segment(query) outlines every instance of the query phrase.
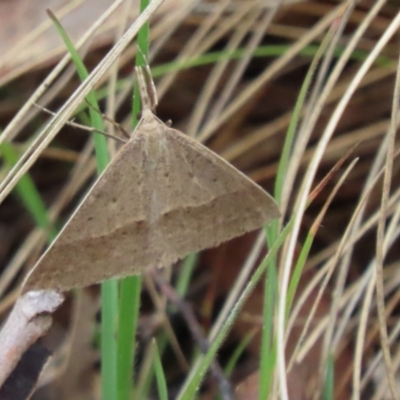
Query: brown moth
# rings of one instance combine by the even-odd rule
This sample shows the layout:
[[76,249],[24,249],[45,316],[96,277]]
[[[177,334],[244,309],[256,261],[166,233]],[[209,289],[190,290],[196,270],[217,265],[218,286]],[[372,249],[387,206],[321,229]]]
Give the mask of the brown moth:
[[98,179],[52,244],[39,260],[26,279],[23,290],[54,289],[63,291],[96,283],[107,279],[142,273],[153,267],[167,267],[190,253],[216,246],[225,241],[258,228],[279,216],[278,207],[270,195],[234,167],[197,141],[166,125],[153,114],[156,98],[144,76],[143,70],[137,68],[137,73],[143,107],[142,118],[128,141],[120,150],[114,159]]

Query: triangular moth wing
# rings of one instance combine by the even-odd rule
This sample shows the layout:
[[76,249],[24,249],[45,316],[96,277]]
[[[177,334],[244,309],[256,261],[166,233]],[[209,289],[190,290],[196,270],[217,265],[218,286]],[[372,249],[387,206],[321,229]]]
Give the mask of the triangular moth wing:
[[140,273],[154,266],[165,267],[192,252],[215,246],[234,237],[258,228],[280,214],[274,201],[265,191],[228,163],[199,143],[176,130],[167,127],[152,114],[148,114],[127,144],[123,147],[109,166],[99,178],[53,243],[38,262],[26,280],[24,290],[49,288],[63,290],[86,286],[113,277],[120,277]]

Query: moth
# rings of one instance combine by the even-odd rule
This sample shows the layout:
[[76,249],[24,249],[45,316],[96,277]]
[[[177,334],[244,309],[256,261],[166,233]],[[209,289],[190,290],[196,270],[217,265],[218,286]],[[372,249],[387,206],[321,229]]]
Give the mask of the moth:
[[278,206],[270,195],[230,164],[202,144],[165,124],[154,115],[153,110],[157,102],[151,79],[146,78],[144,69],[137,68],[137,74],[142,104],[142,117],[130,138],[95,183],[52,244],[39,260],[25,280],[24,291],[39,289],[53,289],[63,291],[96,283],[107,279],[142,273],[153,267],[167,267],[190,253],[197,252],[259,228],[274,218],[279,217]]

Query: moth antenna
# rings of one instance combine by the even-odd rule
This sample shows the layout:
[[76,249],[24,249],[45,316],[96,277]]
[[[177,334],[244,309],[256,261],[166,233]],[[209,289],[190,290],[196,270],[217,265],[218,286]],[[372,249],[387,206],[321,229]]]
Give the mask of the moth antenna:
[[128,139],[130,139],[130,134],[126,131],[122,125],[117,122],[112,118],[101,112],[102,111],[92,105],[86,98],[85,101],[88,107],[99,114],[102,118],[108,122],[110,122],[115,127],[122,132],[124,136]]
[[154,83],[152,78],[150,69],[148,65],[145,67],[137,67],[135,68],[140,96],[142,103],[142,111],[148,110],[153,111],[158,103],[156,91]]
[[[65,122],[65,126],[66,125],[85,131],[93,133],[99,133],[109,138],[124,144],[127,142],[127,139],[123,139],[119,137],[100,130],[87,126],[77,123],[72,120],[73,121],[69,121]],[[36,103],[33,103],[34,105],[43,111],[52,116],[56,116],[56,113],[55,113],[40,105]],[[131,137],[127,134],[128,135],[128,139]]]

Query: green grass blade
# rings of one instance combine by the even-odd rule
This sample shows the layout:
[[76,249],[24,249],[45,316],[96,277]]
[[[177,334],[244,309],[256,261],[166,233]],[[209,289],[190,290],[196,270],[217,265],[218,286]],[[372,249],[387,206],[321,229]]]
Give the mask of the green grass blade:
[[176,285],[176,292],[181,298],[185,297],[189,287],[192,277],[198,258],[198,253],[192,253],[185,258],[180,269],[180,273],[177,280]]
[[[102,310],[102,323],[101,344],[102,360],[101,364],[102,368],[102,400],[116,400],[117,367],[116,356],[116,341],[115,337],[116,333],[118,302],[118,288],[116,280],[110,280],[102,283],[101,288]],[[83,63],[72,42],[65,31],[52,13],[49,13],[70,54],[75,65],[79,76],[82,81],[86,79],[88,75],[86,68]],[[101,173],[106,167],[109,161],[107,146],[105,137],[97,133],[93,134],[95,144],[96,158],[98,172]],[[89,109],[92,126],[96,129],[100,131],[104,130],[102,118],[94,109],[98,109],[95,91],[91,91],[87,97],[87,101],[94,107]]]
[[122,279],[120,285],[119,314],[118,325],[117,348],[117,399],[122,400],[131,398],[133,387],[133,372],[134,358],[135,338],[139,317],[139,312],[141,288],[141,276],[133,276]]
[[[211,52],[182,61],[179,62],[175,61],[156,66],[152,70],[153,76],[157,77],[165,75],[169,73],[196,67],[217,63],[226,60],[233,60],[242,58],[248,50],[244,48],[240,48],[229,52],[225,51]],[[270,45],[266,46],[260,46],[254,51],[252,55],[254,58],[269,57],[278,57],[285,53],[290,49],[290,45]],[[299,55],[306,57],[315,57],[321,46],[309,45],[300,51]],[[375,61],[375,65],[383,67],[392,67],[396,64],[390,57],[380,56]],[[355,61],[364,61],[368,54],[368,52],[361,50],[356,50],[351,54],[351,59]],[[334,56],[339,58],[345,49],[342,46],[335,49]]]
[[[56,229],[54,227],[50,227],[50,222],[48,218],[46,207],[32,179],[29,174],[25,174],[20,180],[16,186],[15,191],[24,206],[33,218],[37,226],[45,230],[50,229],[48,236],[48,242],[51,242],[56,237],[57,233]],[[10,168],[15,165],[18,160],[19,156],[17,152],[13,146],[7,142],[3,142],[0,146],[0,151],[2,152],[5,162]]]
[[239,358],[244,352],[249,344],[253,339],[256,333],[255,329],[246,334],[239,344],[235,349],[228,361],[226,366],[225,366],[224,370],[226,377],[230,377],[232,373],[234,368],[238,362]]
[[293,302],[296,291],[301,278],[302,273],[309,253],[313,242],[314,236],[311,232],[309,232],[305,241],[303,245],[292,275],[288,289],[286,308],[287,310],[287,318],[289,314],[293,303]]
[[[120,286],[120,303],[117,344],[118,360],[117,370],[118,400],[129,400],[133,391],[133,369],[135,354],[136,333],[139,315],[141,286],[142,281],[141,276],[133,276],[122,279]],[[148,22],[138,31],[138,46],[139,50],[136,57],[136,66],[146,66],[146,61],[145,57],[148,53],[149,41],[149,24]],[[140,98],[137,86],[136,84],[134,88],[133,111],[132,109],[133,122],[133,128],[135,128],[138,122],[137,118],[141,107],[140,102]],[[149,0],[140,0],[140,12],[143,12],[149,4]]]
[[325,378],[323,390],[322,397],[323,400],[333,400],[334,398],[334,356],[330,354],[327,360],[327,361]]
[[160,400],[168,400],[168,394],[166,381],[164,372],[160,356],[157,345],[155,340],[153,339],[154,352],[154,356],[155,372],[157,382],[157,386]]
[[[49,13],[71,56],[72,60],[74,63],[81,81],[84,81],[89,75],[85,66],[68,35],[52,13]],[[110,160],[107,148],[106,138],[102,135],[98,133],[94,133],[93,136],[95,142],[96,160],[99,173],[103,172]],[[92,127],[99,131],[104,131],[104,127],[101,115],[94,110],[100,109],[99,108],[95,91],[91,90],[87,97],[87,101],[92,105],[89,109]]]
[[263,325],[261,346],[260,369],[259,399],[267,399],[272,381],[276,358],[276,343],[273,335],[274,329],[274,318],[278,295],[278,280],[275,259],[271,259],[271,261],[267,268],[264,293],[263,318]]
[[[135,388],[135,392],[136,398],[141,399],[145,399],[147,398],[153,383],[155,373],[154,356],[152,360],[153,361],[147,371],[147,373],[142,380],[141,385],[139,383]],[[168,344],[169,340],[168,336],[163,329],[158,336],[157,334],[156,341],[159,355],[161,356],[164,352]]]

